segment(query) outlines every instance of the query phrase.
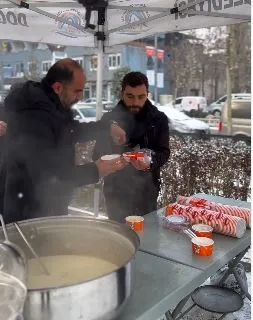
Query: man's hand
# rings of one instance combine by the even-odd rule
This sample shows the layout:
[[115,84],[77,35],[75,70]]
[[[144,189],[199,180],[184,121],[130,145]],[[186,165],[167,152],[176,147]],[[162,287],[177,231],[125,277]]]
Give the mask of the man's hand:
[[119,157],[121,158],[110,160],[102,160],[100,159],[95,162],[97,166],[99,173],[99,175],[100,177],[104,177],[114,172],[122,169],[128,165],[129,164],[123,157]]
[[4,136],[6,133],[7,129],[7,125],[4,121],[0,121],[0,136]]
[[142,159],[131,159],[130,162],[136,170],[143,171],[147,171],[150,167],[150,163],[148,163]]
[[116,145],[122,145],[126,143],[126,133],[117,123],[113,123],[111,124],[110,133],[113,140]]

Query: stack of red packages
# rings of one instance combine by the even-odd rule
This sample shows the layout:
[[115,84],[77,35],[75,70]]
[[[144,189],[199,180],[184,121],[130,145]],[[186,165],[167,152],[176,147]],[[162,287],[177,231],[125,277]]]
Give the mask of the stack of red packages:
[[201,223],[209,225],[213,227],[214,232],[234,237],[241,238],[244,234],[246,230],[246,224],[245,220],[239,217],[225,214],[215,211],[204,208],[198,207],[188,206],[182,205],[178,203],[173,203],[168,205],[166,210],[166,214],[172,214],[181,215],[188,218],[191,224],[196,224]]
[[188,206],[203,208],[219,212],[225,214],[239,217],[245,220],[246,222],[247,227],[250,227],[251,217],[250,209],[248,208],[244,208],[236,206],[226,205],[219,203],[209,201],[205,199],[193,197],[190,197],[178,196],[177,202],[180,204]]

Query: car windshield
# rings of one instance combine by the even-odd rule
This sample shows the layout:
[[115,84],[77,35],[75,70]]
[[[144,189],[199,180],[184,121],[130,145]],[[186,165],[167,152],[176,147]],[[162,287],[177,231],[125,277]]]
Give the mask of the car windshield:
[[191,118],[187,116],[187,115],[182,112],[181,112],[170,106],[166,106],[166,105],[162,107],[158,107],[159,111],[160,111],[164,112],[169,119],[176,120],[188,120]]
[[94,108],[79,108],[80,112],[82,113],[84,117],[96,117],[96,109]]

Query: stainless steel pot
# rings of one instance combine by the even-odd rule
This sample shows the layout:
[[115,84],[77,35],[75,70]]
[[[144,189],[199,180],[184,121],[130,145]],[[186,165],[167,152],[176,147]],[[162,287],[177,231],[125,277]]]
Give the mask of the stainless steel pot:
[[[87,255],[101,258],[118,265],[119,267],[116,271],[93,280],[69,286],[39,290],[29,290],[24,310],[24,320],[75,320],[79,319],[88,320],[107,320],[116,318],[120,313],[130,296],[133,289],[134,279],[134,257],[139,245],[139,239],[135,232],[131,231],[127,226],[108,220],[101,220],[96,218],[57,216],[58,217],[41,218],[24,221],[19,223],[21,229],[39,256],[62,255]],[[31,254],[17,232],[13,225],[7,225],[9,239],[19,246],[25,253],[28,259],[32,258]]]

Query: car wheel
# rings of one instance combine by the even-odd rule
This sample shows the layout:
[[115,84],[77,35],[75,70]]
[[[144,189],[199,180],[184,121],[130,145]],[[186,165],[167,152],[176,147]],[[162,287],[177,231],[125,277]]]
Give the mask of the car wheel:
[[218,118],[220,118],[221,114],[222,113],[218,110],[215,110],[213,113],[214,116]]

